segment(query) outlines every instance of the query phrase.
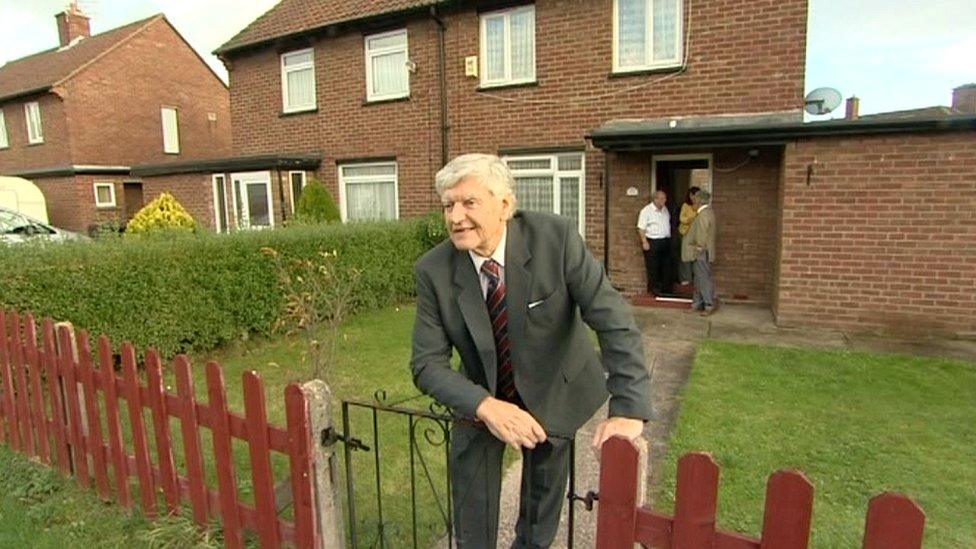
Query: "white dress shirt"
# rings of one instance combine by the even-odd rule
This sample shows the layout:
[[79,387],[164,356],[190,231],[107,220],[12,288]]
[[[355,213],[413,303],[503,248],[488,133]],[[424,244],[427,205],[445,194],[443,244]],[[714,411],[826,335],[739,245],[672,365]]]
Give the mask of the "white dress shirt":
[[482,256],[469,249],[469,255],[479,276],[483,297],[487,300],[487,294],[489,279],[487,275],[481,270],[482,265],[489,259],[494,259],[500,266],[500,280],[503,284],[505,280],[505,249],[507,233],[507,227],[505,227],[499,244],[493,253],[490,258]]
[[653,202],[644,207],[640,212],[637,224],[637,228],[641,230],[645,233],[646,238],[655,239],[669,238],[671,235],[670,213],[665,205],[659,211]]

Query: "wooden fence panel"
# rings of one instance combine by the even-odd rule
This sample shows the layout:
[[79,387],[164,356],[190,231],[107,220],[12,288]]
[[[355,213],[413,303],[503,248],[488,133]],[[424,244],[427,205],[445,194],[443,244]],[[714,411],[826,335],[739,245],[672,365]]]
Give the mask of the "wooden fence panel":
[[257,527],[262,547],[274,548],[279,546],[278,522],[274,494],[274,483],[268,439],[268,422],[263,382],[259,374],[253,371],[243,373],[243,382],[245,413],[251,463],[252,480],[255,496],[255,505],[257,513]]
[[809,541],[813,507],[814,486],[802,473],[795,471],[779,471],[770,476],[767,487],[762,535],[762,549],[806,549]]
[[126,343],[122,347],[123,376],[125,396],[128,406],[130,424],[135,452],[135,462],[138,475],[140,495],[144,513],[150,517],[156,517],[157,511],[154,477],[149,455],[148,443],[142,411],[143,407],[141,399],[135,352],[132,344]]
[[145,354],[150,409],[152,413],[158,463],[160,474],[160,483],[163,490],[169,514],[176,514],[180,507],[180,498],[179,487],[173,454],[169,418],[166,406],[166,393],[163,383],[162,367],[158,352],[150,347]]
[[208,388],[210,413],[210,424],[213,434],[213,442],[217,465],[218,488],[220,499],[220,510],[224,527],[225,544],[229,548],[237,548],[243,546],[243,539],[241,531],[241,519],[238,514],[238,505],[236,479],[236,468],[234,463],[229,414],[227,407],[225,386],[223,372],[214,361],[207,364],[206,372]]
[[20,424],[18,428],[20,434],[21,448],[28,456],[35,457],[33,437],[28,401],[27,375],[24,362],[23,343],[21,332],[20,317],[15,311],[10,314],[11,325],[8,333],[10,344],[10,358],[12,369],[14,370],[15,396],[17,415]]
[[190,364],[188,358],[184,355],[178,355],[174,361],[177,384],[177,392],[180,403],[181,421],[181,429],[188,479],[188,489],[194,520],[199,526],[205,526],[209,520],[208,497],[208,489],[206,484],[196,403]]
[[77,342],[79,375],[85,397],[84,404],[88,429],[88,441],[87,445],[92,461],[97,492],[102,499],[109,499],[110,495],[105,451],[98,400],[98,395],[95,384],[90,343],[88,333],[81,329],[77,335]]
[[50,463],[50,451],[47,427],[47,421],[44,409],[44,399],[41,379],[42,371],[42,357],[38,344],[36,323],[33,314],[27,314],[24,318],[24,332],[26,360],[29,372],[29,377],[31,404],[31,419],[37,439],[36,449],[36,455],[42,463]]
[[57,342],[55,333],[54,322],[46,317],[42,323],[45,354],[47,358],[48,393],[51,410],[52,430],[59,471],[66,476],[70,476],[72,471],[69,436],[66,423],[67,419],[67,408],[64,402],[61,386],[61,358],[57,351]]
[[71,327],[67,325],[58,325],[58,348],[60,368],[62,380],[61,386],[64,399],[68,406],[67,413],[68,420],[67,424],[71,442],[71,460],[75,476],[79,484],[84,488],[88,488],[90,484],[87,453],[84,441],[85,435],[85,425],[82,419],[77,380],[76,375],[75,337]]
[[906,496],[890,492],[876,496],[870,501],[866,520],[864,541],[863,545],[864,549],[920,549],[922,546],[925,517],[924,512],[916,503]]
[[101,387],[105,396],[106,410],[106,421],[108,433],[110,455],[113,466],[116,497],[120,504],[131,509],[132,501],[128,479],[128,462],[122,435],[120,413],[117,377],[114,370],[114,362],[110,342],[106,336],[101,336],[99,340],[99,347],[100,367],[99,378]]
[[9,344],[7,336],[7,322],[6,311],[0,307],[0,443],[7,443],[8,439],[11,447],[16,450],[19,446],[13,436],[13,430],[8,437],[8,428],[13,416],[10,404],[10,399],[13,392],[13,387],[9,365]]
[[638,481],[639,450],[629,441],[620,437],[613,437],[605,443],[601,450],[600,471],[600,478],[607,481],[601,483],[597,522],[597,531],[601,532],[596,545],[598,549],[612,549],[620,547],[631,547],[635,541]]
[[308,413],[308,403],[300,384],[292,383],[286,389],[286,411],[291,480],[295,522],[295,543],[298,548],[314,548],[317,531],[315,504],[315,496],[313,492],[313,457],[310,443],[312,439]]
[[710,455],[702,453],[691,453],[682,457],[678,463],[674,525],[674,545],[678,548],[695,548],[711,546],[714,540],[718,490],[719,468]]

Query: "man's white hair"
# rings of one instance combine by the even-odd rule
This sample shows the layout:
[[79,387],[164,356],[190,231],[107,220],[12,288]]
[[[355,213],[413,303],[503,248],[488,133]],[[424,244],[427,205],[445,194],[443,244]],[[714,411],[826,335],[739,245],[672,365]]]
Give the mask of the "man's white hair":
[[473,177],[486,186],[493,195],[499,198],[511,197],[514,204],[514,178],[510,170],[500,158],[494,155],[478,153],[472,153],[455,157],[438,172],[435,177],[435,187],[439,196],[443,197],[446,191],[452,188],[464,179]]

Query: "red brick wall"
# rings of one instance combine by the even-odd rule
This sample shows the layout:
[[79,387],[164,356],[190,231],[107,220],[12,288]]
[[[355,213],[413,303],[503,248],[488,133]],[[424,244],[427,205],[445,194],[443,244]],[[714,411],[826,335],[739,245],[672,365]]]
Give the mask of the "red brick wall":
[[[85,234],[94,225],[110,222],[122,222],[124,215],[124,194],[122,184],[129,179],[116,175],[107,176],[97,175],[79,175],[66,177],[34,178],[33,182],[40,188],[45,197],[50,224],[57,227]],[[115,185],[116,206],[96,208],[94,186],[94,182],[103,183],[111,183]]]
[[[791,145],[786,148],[782,232],[783,243],[777,319],[785,325],[811,325],[849,330],[915,334],[976,333],[976,214],[976,131],[889,136],[809,139]],[[813,175],[807,185],[807,165],[813,165]]]
[[[762,148],[758,157],[749,160],[746,149],[717,149],[712,158],[712,182],[713,204],[717,221],[716,252],[714,271],[717,293],[724,298],[746,299],[766,304],[773,298],[777,236],[780,152],[777,148]],[[646,287],[646,277],[636,223],[639,212],[650,201],[652,155],[648,153],[612,154],[609,159],[611,188],[610,237],[611,258],[610,274],[615,283],[627,294],[642,293]],[[631,187],[638,189],[638,196],[627,196],[626,192]],[[690,151],[673,151],[684,154]]]
[[[463,77],[464,57],[479,54],[479,17],[472,9],[446,15],[447,78],[450,119],[450,156],[476,151],[497,152],[502,148],[585,146],[584,134],[610,119],[792,111],[799,113],[803,93],[807,1],[795,0],[771,3],[766,0],[686,2],[686,28],[691,30],[687,69],[682,73],[610,77],[612,58],[612,1],[564,2],[541,0],[536,3],[536,86],[478,91],[479,79]],[[319,152],[325,160],[318,174],[337,197],[336,162],[355,157],[396,157],[399,164],[400,216],[424,215],[437,201],[432,190],[432,176],[440,166],[439,102],[436,27],[429,19],[416,19],[407,24],[410,56],[418,68],[411,76],[410,101],[365,106],[363,35],[357,31],[315,40],[315,57],[318,112],[281,117],[280,51],[269,48],[229,60],[235,155],[280,152]],[[589,149],[586,160],[587,240],[598,254],[603,252],[602,152]]]
[[[9,148],[0,149],[0,175],[29,168],[63,166],[72,164],[71,147],[65,116],[65,106],[61,98],[53,94],[48,93],[23,99],[6,102],[2,104],[6,125]],[[38,144],[28,144],[28,137],[24,105],[37,100],[40,106],[42,133],[45,142]]]
[[144,198],[146,204],[157,198],[162,192],[168,192],[179,202],[196,221],[199,228],[214,230],[214,216],[212,180],[210,174],[181,174],[179,175],[148,177],[142,178]]
[[[229,92],[222,83],[165,20],[159,19],[66,83],[67,102],[75,164],[127,165],[230,156]],[[180,154],[163,153],[162,126],[160,109],[164,106],[177,108]],[[216,114],[216,122],[208,121],[208,113]]]

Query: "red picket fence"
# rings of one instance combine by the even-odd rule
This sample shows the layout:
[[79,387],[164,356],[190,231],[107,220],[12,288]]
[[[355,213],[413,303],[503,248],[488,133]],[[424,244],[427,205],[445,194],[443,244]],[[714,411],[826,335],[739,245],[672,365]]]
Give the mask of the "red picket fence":
[[[166,513],[173,514],[188,500],[194,520],[203,527],[212,517],[221,521],[227,547],[242,547],[245,529],[256,532],[263,547],[278,547],[284,543],[305,547],[317,546],[313,488],[312,438],[306,397],[299,384],[290,384],[285,391],[287,429],[268,424],[263,381],[257,372],[246,372],[243,377],[245,411],[243,416],[228,410],[223,371],[215,361],[206,365],[208,404],[196,401],[190,362],[184,355],[172,361],[176,380],[176,394],[164,387],[162,362],[154,349],[145,351],[146,384],[141,381],[135,350],[129,342],[121,346],[122,376],[115,374],[112,347],[104,335],[98,341],[96,365],[87,333],[80,330],[73,339],[71,328],[44,318],[40,343],[34,317],[0,309],[0,441],[28,456],[57,467],[65,475],[73,475],[83,488],[94,488],[100,497],[133,508],[130,480],[135,479],[143,512],[151,518],[160,515],[158,493],[163,495]],[[288,455],[295,520],[289,522],[277,516],[270,452]],[[239,501],[232,440],[244,440],[248,445],[255,506]],[[212,435],[216,490],[207,485],[200,428],[208,428]],[[170,418],[179,420],[186,473],[177,471]],[[120,412],[123,400],[129,416],[129,438],[124,438]],[[149,433],[155,438],[155,462],[150,452]],[[102,433],[104,410],[107,433]],[[148,422],[143,415],[148,410],[152,421]]]
[[[696,549],[804,549],[808,547],[813,503],[813,485],[800,471],[781,470],[771,475],[767,486],[762,534],[760,539],[716,529],[719,467],[708,453],[685,454],[678,462],[675,513],[673,517],[638,505],[638,489],[644,478],[639,472],[640,451],[631,441],[615,436],[602,447],[597,528],[597,549],[633,548],[635,542],[653,548]],[[872,499],[869,503],[863,549],[921,549],[925,516],[920,507],[903,494],[885,493]]]

